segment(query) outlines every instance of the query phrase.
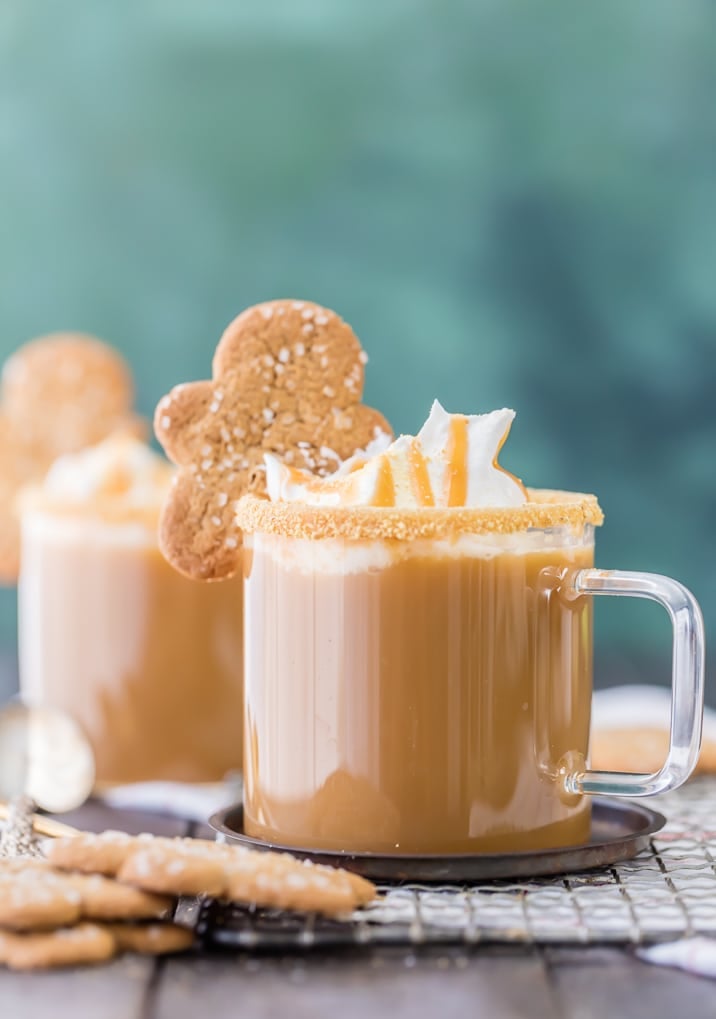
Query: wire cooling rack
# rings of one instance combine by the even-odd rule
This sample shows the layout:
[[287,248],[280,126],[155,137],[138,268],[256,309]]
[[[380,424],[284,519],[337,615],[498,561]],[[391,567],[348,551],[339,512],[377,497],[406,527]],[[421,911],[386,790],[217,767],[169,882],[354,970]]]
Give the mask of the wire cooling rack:
[[194,921],[205,944],[271,950],[347,945],[406,945],[493,942],[512,943],[648,943],[693,934],[716,934],[716,779],[695,781],[678,792],[655,798],[653,805],[667,817],[667,826],[652,839],[650,847],[630,862],[596,871],[528,881],[434,886],[407,884],[381,887],[381,899],[343,922],[260,910],[253,911],[213,902],[185,906],[184,921]]

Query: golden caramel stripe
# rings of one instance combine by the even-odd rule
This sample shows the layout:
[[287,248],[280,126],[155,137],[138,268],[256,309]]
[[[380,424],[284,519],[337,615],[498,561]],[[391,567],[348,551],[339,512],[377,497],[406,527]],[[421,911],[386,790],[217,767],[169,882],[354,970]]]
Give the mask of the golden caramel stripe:
[[447,474],[448,484],[447,507],[464,507],[467,500],[468,474],[468,426],[467,417],[460,415],[455,415],[451,421],[448,454],[448,470]]
[[409,463],[411,483],[419,506],[428,507],[433,507],[435,503],[426,460],[416,439],[411,444],[409,454]]
[[382,457],[380,463],[380,468],[377,479],[374,500],[374,506],[384,508],[395,507],[395,488],[391,465],[387,457]]

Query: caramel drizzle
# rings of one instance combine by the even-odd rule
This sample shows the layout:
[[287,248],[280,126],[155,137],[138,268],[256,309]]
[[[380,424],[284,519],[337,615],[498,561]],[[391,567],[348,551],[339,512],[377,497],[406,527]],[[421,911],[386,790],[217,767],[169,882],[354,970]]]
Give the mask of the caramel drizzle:
[[386,456],[382,456],[376,480],[376,484],[373,505],[377,507],[394,507],[396,503],[395,498],[395,486],[390,462]]
[[451,507],[464,507],[467,501],[468,481],[468,422],[466,417],[462,415],[454,415],[450,425],[450,435],[447,451],[448,467],[446,476],[447,486],[447,497],[446,506]]
[[[468,418],[463,415],[454,415],[451,420],[447,446],[445,451],[447,463],[445,479],[445,506],[449,508],[464,508],[467,502],[469,475],[469,437]],[[428,462],[421,448],[419,441],[416,437],[410,444],[408,454],[408,467],[411,490],[417,506],[435,508],[436,500],[429,475]],[[375,507],[388,508],[396,506],[396,491],[391,458],[384,454],[379,459],[376,472],[374,493],[370,504]],[[302,485],[313,491],[326,487],[340,490],[340,481],[328,482],[317,479],[306,481],[303,471],[284,465],[291,482]],[[511,478],[520,486],[527,497],[527,493],[520,479],[500,466],[497,459],[509,433],[508,427],[501,439],[492,462],[494,468]],[[355,485],[352,476],[363,469],[369,461],[357,457],[349,472],[348,492],[353,492]]]
[[427,461],[416,438],[411,444],[408,458],[409,464],[411,484],[418,506],[427,507],[435,507],[435,501],[428,470]]

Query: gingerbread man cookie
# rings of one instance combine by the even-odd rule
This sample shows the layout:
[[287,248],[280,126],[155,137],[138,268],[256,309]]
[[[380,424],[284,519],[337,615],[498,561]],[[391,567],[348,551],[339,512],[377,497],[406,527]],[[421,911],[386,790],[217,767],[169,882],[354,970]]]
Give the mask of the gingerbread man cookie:
[[179,385],[160,401],[155,414],[155,433],[168,455],[181,469],[163,512],[160,528],[160,547],[177,570],[196,579],[219,579],[235,574],[240,562],[241,534],[234,521],[234,502],[247,491],[263,491],[264,453],[270,452],[291,464],[325,476],[336,470],[341,462],[383,435],[392,436],[389,424],[379,412],[361,404],[366,357],[352,329],[334,312],[308,301],[278,300],[248,308],[227,327],[214,354],[212,380]]
[[133,384],[129,369],[123,358],[109,346],[90,336],[76,333],[57,333],[33,340],[17,350],[4,364],[0,386],[0,582],[14,583],[18,576],[20,539],[16,500],[21,487],[40,481],[57,457],[93,445],[112,433],[121,431],[143,436],[146,430],[144,422],[132,412]]
[[125,429],[136,430],[140,424],[132,411],[134,388],[129,367],[118,352],[94,337],[77,333],[56,333],[30,341],[8,358],[3,367],[0,400],[4,412],[22,434],[25,441],[39,447],[51,459],[66,452],[74,452],[98,442],[114,431]]

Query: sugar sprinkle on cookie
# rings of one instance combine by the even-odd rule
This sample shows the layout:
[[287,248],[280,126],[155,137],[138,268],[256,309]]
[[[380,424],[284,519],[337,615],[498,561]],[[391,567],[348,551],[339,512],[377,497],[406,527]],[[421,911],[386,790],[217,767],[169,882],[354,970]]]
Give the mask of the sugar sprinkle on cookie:
[[118,351],[96,338],[82,333],[55,333],[29,341],[8,358],[3,367],[0,385],[0,404],[8,417],[22,432],[26,440],[41,448],[51,458],[95,444],[114,431],[126,429],[132,431],[139,427],[139,421],[132,412],[134,385],[128,365]]
[[99,834],[88,832],[82,832],[78,835],[64,838],[51,838],[44,840],[42,847],[48,861],[54,866],[83,873],[115,876],[125,859],[130,848],[144,840],[150,840],[154,837],[149,835],[131,836],[123,832],[111,830]]
[[168,915],[174,907],[175,899],[145,891],[99,874],[83,874],[56,868],[47,860],[23,857],[0,859],[0,929],[30,930],[63,926],[81,919],[98,920],[154,920]]
[[51,840],[46,845],[46,854],[53,865],[72,870],[80,868],[85,872],[92,867],[92,859],[107,872],[110,846],[117,880],[152,893],[167,895],[204,895],[250,905],[343,916],[376,898],[376,889],[372,883],[347,871],[299,860],[287,853],[265,852],[215,843],[208,840],[143,836],[118,838],[117,833]]
[[0,929],[8,929],[17,931],[47,929],[74,923],[81,916],[81,895],[65,875],[54,871],[41,860],[18,858],[2,858],[0,862]]
[[174,905],[174,898],[144,891],[98,874],[64,874],[65,878],[80,896],[80,910],[83,918],[94,920],[141,920],[161,918],[169,914]]

